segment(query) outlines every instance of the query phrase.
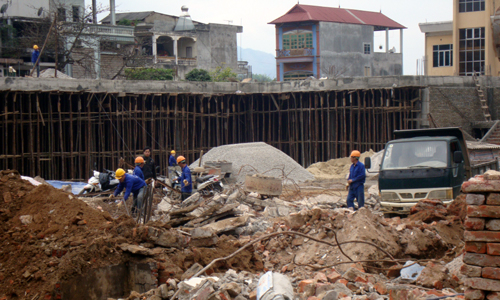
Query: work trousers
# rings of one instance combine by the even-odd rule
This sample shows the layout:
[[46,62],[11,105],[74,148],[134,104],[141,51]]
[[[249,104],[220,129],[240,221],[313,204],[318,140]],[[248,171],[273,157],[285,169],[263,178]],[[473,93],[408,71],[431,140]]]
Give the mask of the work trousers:
[[354,199],[356,199],[358,203],[358,208],[364,207],[364,185],[360,185],[359,187],[352,189],[354,188],[349,188],[349,190],[347,198],[347,204],[348,208],[354,208]]
[[142,207],[144,197],[147,187],[148,186],[143,186],[145,187],[140,188],[136,195],[134,192],[133,201],[132,212],[135,212],[141,209]]
[[192,194],[193,193],[188,193],[182,192],[181,195],[181,201],[183,201],[190,197]]

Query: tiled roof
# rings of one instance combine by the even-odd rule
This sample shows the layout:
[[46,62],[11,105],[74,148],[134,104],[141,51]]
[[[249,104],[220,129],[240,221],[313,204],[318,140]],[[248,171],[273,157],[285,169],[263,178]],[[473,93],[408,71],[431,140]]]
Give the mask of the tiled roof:
[[366,25],[377,26],[392,29],[403,29],[407,28],[379,12],[374,12],[339,8],[314,6],[297,4],[290,10],[286,14],[271,22],[268,24],[276,24],[309,21],[317,21]]

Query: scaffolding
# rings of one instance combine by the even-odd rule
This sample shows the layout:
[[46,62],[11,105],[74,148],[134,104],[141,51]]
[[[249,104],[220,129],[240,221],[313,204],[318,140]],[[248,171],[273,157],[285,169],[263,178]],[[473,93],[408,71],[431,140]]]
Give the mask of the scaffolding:
[[393,130],[417,128],[420,116],[421,87],[403,87],[399,88],[272,93],[232,94],[156,93],[143,94],[94,92],[88,91],[75,92],[61,91],[0,91],[0,129],[3,134],[0,141],[0,169],[18,169],[22,175],[40,176],[46,179],[85,180],[91,175],[91,170],[116,169],[121,157],[131,163],[145,146],[153,146],[152,155],[160,167],[160,173],[167,173],[168,154],[172,148],[191,162],[198,158],[201,150],[205,152],[219,145],[263,141],[281,150],[306,167],[313,163],[346,156],[354,149],[362,151],[383,149],[386,142],[393,138]]

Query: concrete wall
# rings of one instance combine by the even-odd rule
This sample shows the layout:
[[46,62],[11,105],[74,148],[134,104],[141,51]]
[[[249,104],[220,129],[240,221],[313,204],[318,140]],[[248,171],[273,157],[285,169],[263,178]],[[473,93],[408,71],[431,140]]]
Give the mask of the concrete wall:
[[[6,3],[10,4],[4,17],[16,17],[37,18],[44,17],[49,10],[49,0],[18,0],[14,1],[4,0],[0,0],[0,7]],[[38,10],[41,6],[46,13],[39,17],[37,14]]]
[[197,26],[197,29],[200,29],[197,41],[197,46],[198,68],[205,69],[210,71],[219,66],[224,67],[229,67],[235,71],[237,68],[237,34],[242,27],[219,24],[208,24],[205,30]]
[[[110,80],[93,80],[87,79],[71,80],[28,78],[16,78],[8,77],[0,79],[0,90],[38,90],[45,91],[52,90],[75,91],[87,90],[98,92],[121,93],[198,93],[202,94],[221,93],[234,93],[238,91],[245,93],[277,93],[307,91],[321,91],[355,89],[369,89],[390,88],[394,86],[423,87],[435,86],[444,87],[460,87],[475,88],[474,82],[471,77],[441,77],[411,76],[387,76],[383,77],[370,77],[342,78],[326,80],[311,80],[263,83],[201,82],[145,81]],[[500,77],[480,77],[481,86],[487,88],[500,88]]]
[[[321,77],[328,77],[332,78],[341,77],[402,75],[402,57],[401,53],[374,53],[373,36],[373,26],[363,25],[342,24],[325,22],[320,22],[320,56],[321,54],[320,67]],[[364,44],[371,44],[371,54],[364,54]]]

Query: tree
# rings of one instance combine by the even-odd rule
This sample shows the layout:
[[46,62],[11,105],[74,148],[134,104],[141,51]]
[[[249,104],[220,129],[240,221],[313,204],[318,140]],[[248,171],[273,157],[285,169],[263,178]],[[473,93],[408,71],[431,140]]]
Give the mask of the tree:
[[252,77],[255,81],[260,82],[271,82],[276,80],[264,74],[253,74]]
[[212,77],[211,77],[209,72],[205,70],[201,69],[192,69],[186,76],[186,80],[191,81],[200,81],[204,82],[208,81],[212,81]]
[[171,69],[166,69],[144,68],[133,68],[125,70],[126,80],[157,80],[164,81],[173,80],[174,78],[175,71]]
[[222,82],[237,81],[236,76],[237,78],[237,74],[233,72],[231,68],[229,67],[224,68],[224,69],[220,66],[219,66],[212,72],[210,74],[211,77],[214,82]]

